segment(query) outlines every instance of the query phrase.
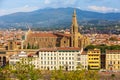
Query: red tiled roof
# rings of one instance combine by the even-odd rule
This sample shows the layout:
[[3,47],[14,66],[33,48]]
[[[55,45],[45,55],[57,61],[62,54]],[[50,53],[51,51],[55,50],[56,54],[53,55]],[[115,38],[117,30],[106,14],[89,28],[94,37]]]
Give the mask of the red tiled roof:
[[58,50],[80,50],[80,48],[70,47],[59,47]]
[[38,51],[56,51],[58,49],[56,48],[42,48]]
[[106,50],[106,54],[110,54],[115,52],[119,52],[120,54],[120,50]]
[[33,33],[29,36],[34,37],[57,37],[55,34],[51,33]]
[[29,53],[28,56],[28,57],[32,57],[34,54],[33,53]]
[[70,50],[80,50],[80,48],[68,47],[60,47],[58,48],[42,48],[38,51],[52,51],[63,50],[67,50],[65,51]]
[[84,51],[80,54],[83,55],[87,55],[87,53],[88,52]]
[[60,36],[64,36],[69,37],[71,36],[71,34],[67,34],[61,33],[53,33]]

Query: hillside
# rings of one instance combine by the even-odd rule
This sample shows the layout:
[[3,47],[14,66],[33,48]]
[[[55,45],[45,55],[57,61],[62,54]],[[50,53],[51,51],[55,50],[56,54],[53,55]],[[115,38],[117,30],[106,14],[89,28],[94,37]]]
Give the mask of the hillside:
[[[55,8],[57,9],[53,8],[46,8],[44,9],[40,9],[35,11],[29,12],[20,12],[8,15],[2,16],[0,18],[0,25],[1,29],[3,27],[25,27],[26,25],[27,24],[33,27],[38,27],[36,28],[43,27],[69,27],[71,24],[72,15],[74,8]],[[84,11],[79,9],[76,9],[77,17],[79,23],[82,24],[89,24],[87,23],[97,24],[108,23],[108,21],[118,21],[119,23],[120,19],[120,13],[100,13],[88,11]]]

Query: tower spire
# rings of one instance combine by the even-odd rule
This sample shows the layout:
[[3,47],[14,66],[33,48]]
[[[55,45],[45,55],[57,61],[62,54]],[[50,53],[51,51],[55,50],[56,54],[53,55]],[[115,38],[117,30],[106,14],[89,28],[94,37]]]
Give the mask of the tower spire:
[[74,7],[74,11],[73,16],[76,17],[76,9]]
[[72,25],[73,33],[76,33],[74,32],[78,33],[78,25],[76,15],[76,9],[74,9],[72,21]]
[[76,15],[76,9],[74,9],[73,16],[72,15],[72,20],[71,33],[72,37],[71,35],[71,47],[78,47],[78,25]]

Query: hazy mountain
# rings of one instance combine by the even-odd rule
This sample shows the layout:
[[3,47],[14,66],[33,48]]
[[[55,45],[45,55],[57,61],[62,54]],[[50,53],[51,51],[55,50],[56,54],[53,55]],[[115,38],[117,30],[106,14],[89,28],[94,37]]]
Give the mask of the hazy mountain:
[[[23,27],[27,24],[28,24],[34,27],[58,27],[62,26],[63,27],[67,27],[71,25],[71,21],[74,8],[55,8],[57,9],[53,8],[48,8],[44,9],[41,9],[30,12],[20,12],[8,15],[2,16],[0,18],[0,27],[8,27],[10,26]],[[104,21],[108,20],[106,21],[120,21],[120,13],[100,13],[88,11],[84,11],[79,9],[76,9],[77,16],[78,22],[82,21],[86,21],[91,22],[94,24],[95,23],[99,23],[99,22],[104,20]]]

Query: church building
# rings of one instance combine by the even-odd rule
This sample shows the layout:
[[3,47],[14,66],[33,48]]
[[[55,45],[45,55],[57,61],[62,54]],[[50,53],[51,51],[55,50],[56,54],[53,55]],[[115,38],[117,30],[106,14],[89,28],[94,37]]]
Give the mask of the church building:
[[89,41],[88,37],[81,35],[78,31],[78,27],[79,27],[77,22],[76,11],[75,9],[72,17],[72,23],[71,28],[69,33],[52,32],[33,32],[30,28],[28,31],[25,36],[25,39],[23,43],[23,48],[26,49],[33,49],[48,48],[63,47],[72,47],[81,48],[79,49],[84,48],[88,45],[89,45]]

